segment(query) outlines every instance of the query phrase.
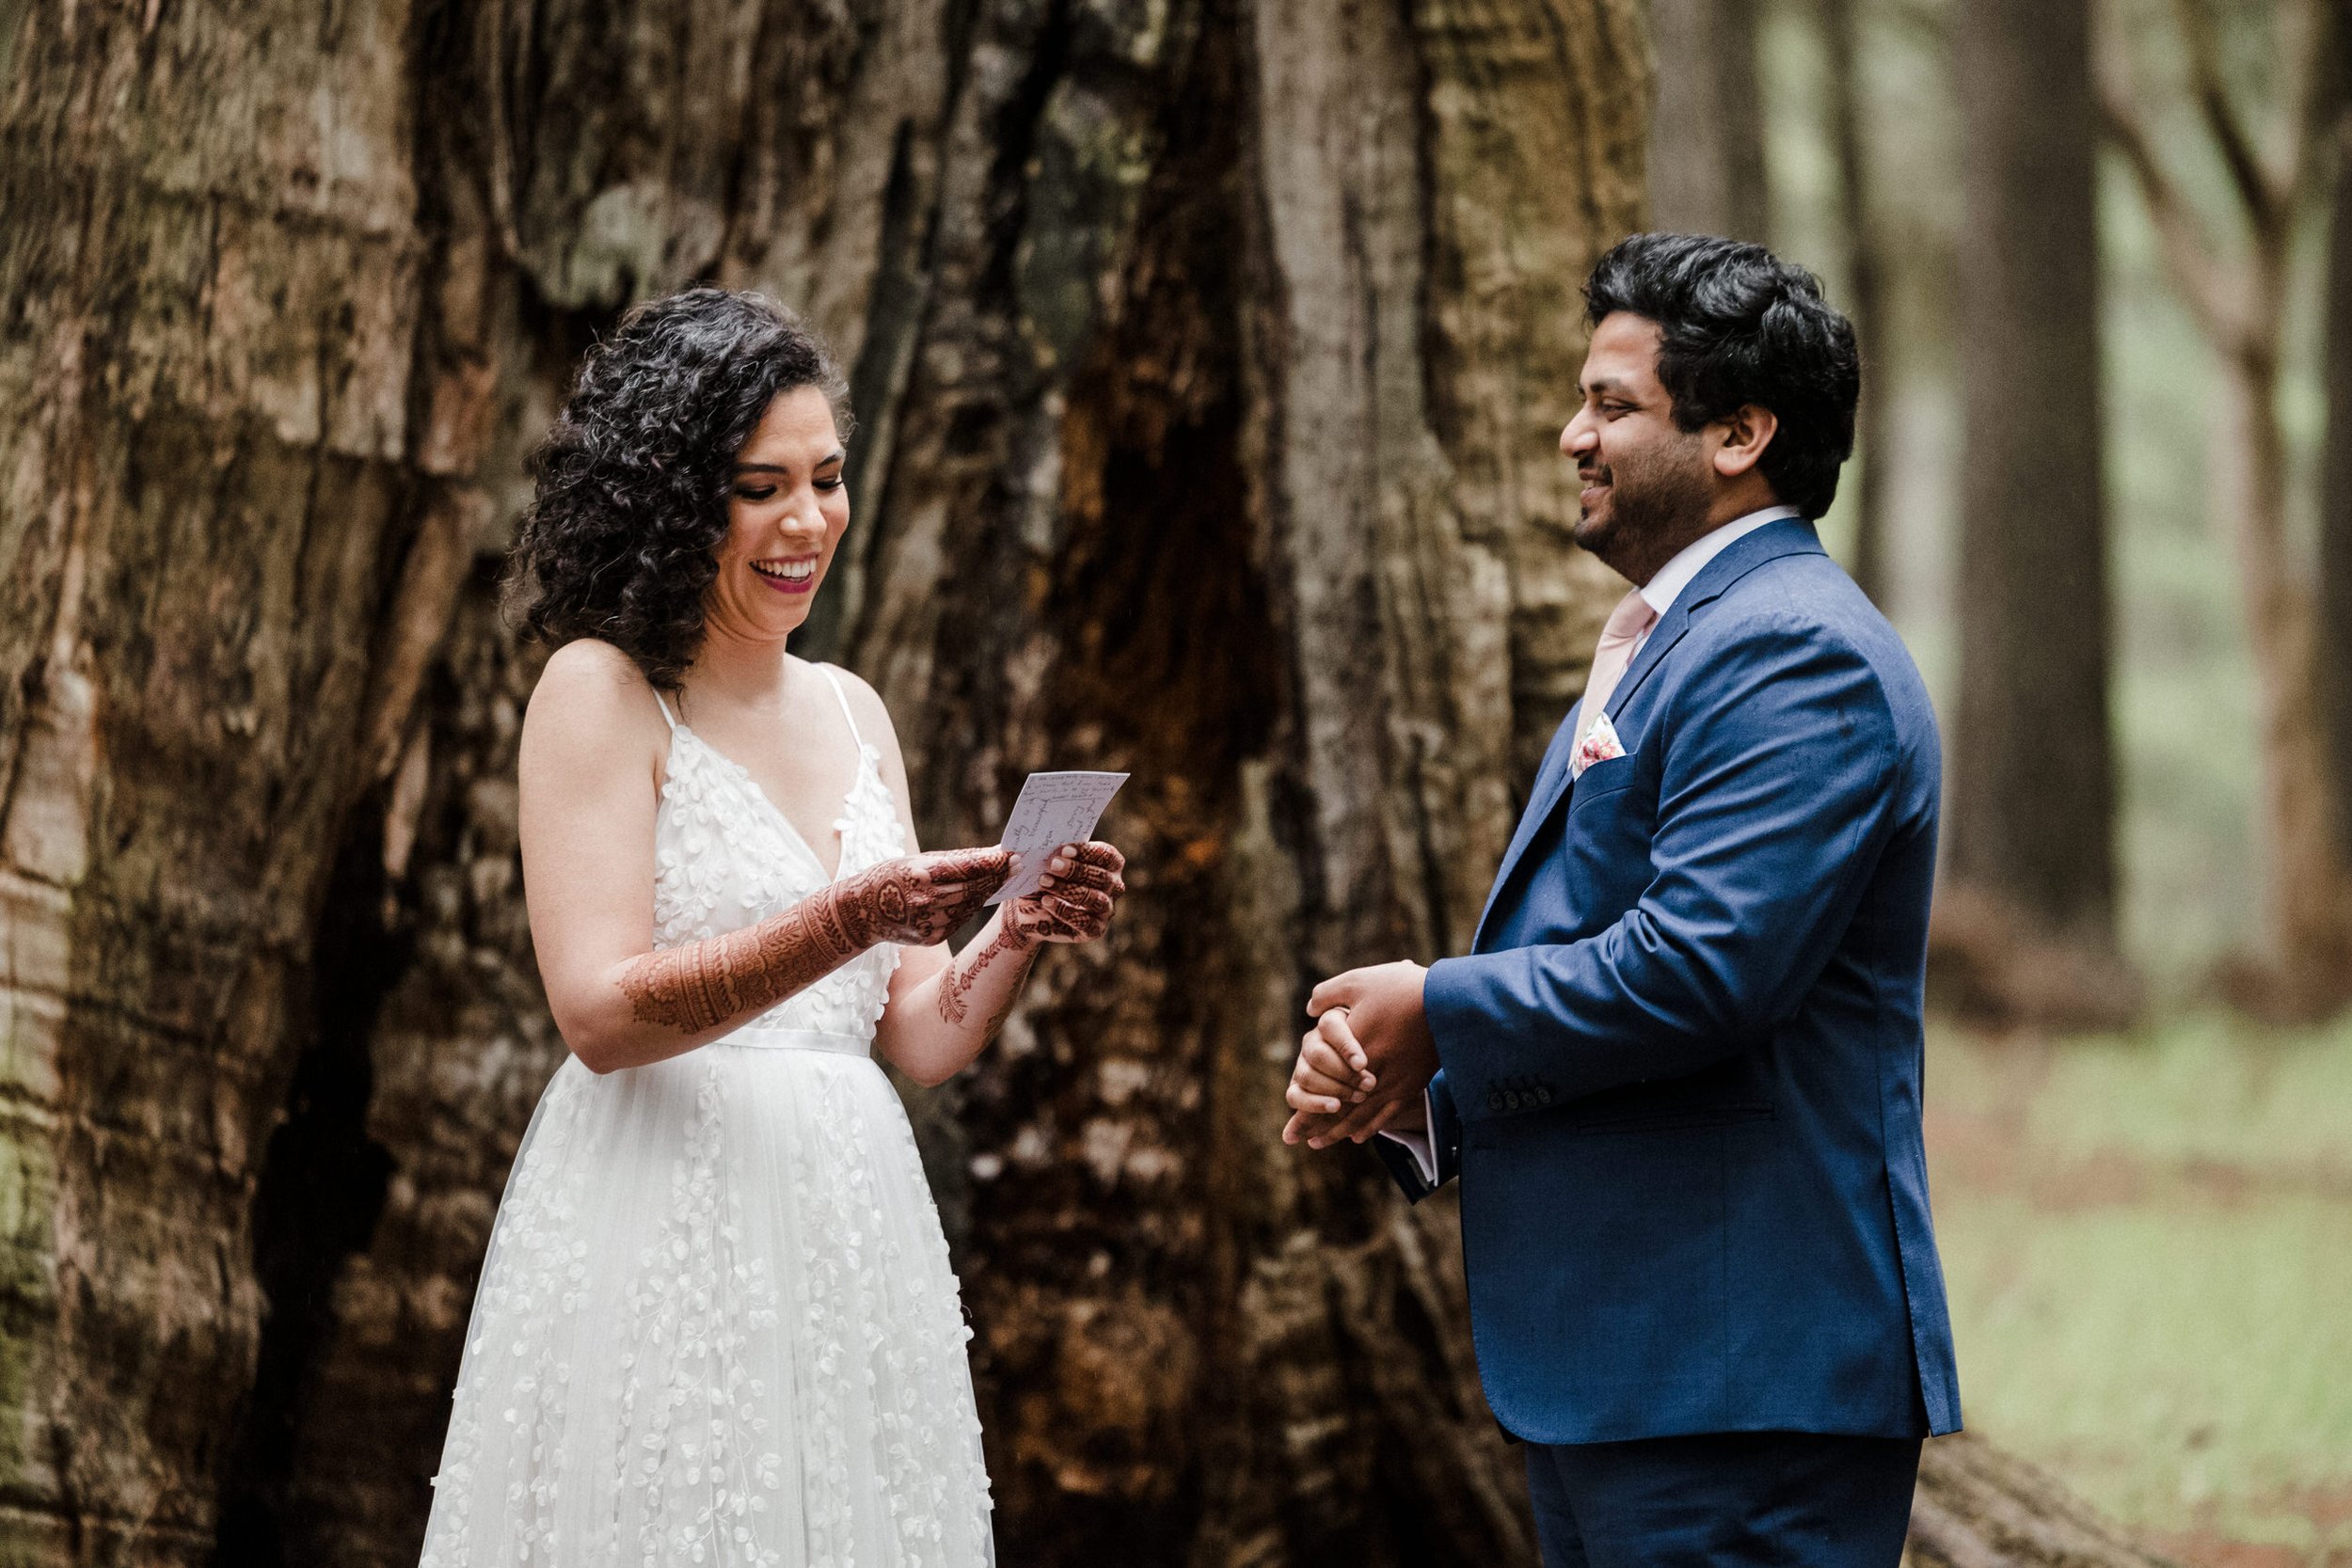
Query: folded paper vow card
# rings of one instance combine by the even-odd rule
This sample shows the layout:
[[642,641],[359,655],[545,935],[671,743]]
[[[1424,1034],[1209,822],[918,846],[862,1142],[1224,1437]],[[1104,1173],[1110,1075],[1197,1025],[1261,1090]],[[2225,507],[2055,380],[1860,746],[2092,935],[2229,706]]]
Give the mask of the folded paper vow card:
[[1054,851],[1065,845],[1088,841],[1107,804],[1130,775],[1125,772],[1060,771],[1033,773],[1026,780],[1004,829],[999,846],[1022,856],[1022,870],[988,901],[991,905],[1021,897],[1034,891]]

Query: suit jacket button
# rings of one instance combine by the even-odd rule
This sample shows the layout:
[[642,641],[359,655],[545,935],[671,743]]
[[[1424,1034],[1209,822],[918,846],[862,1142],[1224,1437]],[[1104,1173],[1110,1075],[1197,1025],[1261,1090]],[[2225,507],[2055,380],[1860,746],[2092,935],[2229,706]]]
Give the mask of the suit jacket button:
[[1505,1096],[1506,1109],[1516,1111],[1521,1107],[1522,1099],[1519,1093],[1515,1090],[1506,1092]]
[[1499,1112],[1504,1109],[1504,1097],[1502,1091],[1496,1090],[1489,1093],[1488,1103],[1490,1110]]
[[1549,1105],[1552,1098],[1551,1093],[1547,1086],[1538,1086],[1534,1092],[1535,1102],[1539,1105]]

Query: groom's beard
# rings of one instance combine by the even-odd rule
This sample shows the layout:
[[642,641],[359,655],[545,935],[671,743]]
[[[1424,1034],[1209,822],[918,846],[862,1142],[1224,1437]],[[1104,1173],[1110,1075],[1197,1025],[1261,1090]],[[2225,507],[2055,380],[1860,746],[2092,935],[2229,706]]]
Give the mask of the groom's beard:
[[1713,499],[1702,444],[1694,435],[1686,443],[1679,440],[1579,476],[1588,483],[1604,483],[1608,488],[1598,516],[1581,515],[1573,534],[1576,542],[1630,580],[1644,582],[1703,530]]

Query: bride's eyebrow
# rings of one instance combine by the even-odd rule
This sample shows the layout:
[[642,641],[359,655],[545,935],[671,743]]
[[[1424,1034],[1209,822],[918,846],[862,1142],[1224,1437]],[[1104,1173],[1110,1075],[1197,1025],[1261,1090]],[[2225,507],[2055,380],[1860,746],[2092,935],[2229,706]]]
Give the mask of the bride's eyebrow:
[[[737,464],[732,467],[731,472],[738,476],[755,473],[764,473],[788,476],[793,471],[788,466],[772,464]],[[847,453],[841,449],[836,449],[812,465],[812,470],[843,461]]]

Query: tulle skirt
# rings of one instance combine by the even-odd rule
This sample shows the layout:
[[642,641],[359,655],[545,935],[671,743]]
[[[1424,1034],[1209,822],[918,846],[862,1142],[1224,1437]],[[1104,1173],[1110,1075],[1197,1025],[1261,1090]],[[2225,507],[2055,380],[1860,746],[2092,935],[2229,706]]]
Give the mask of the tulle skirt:
[[902,1107],[861,1036],[753,1030],[663,1063],[599,1077],[569,1058],[549,1083],[526,1133],[497,1219],[472,1315],[422,1557],[423,1568],[707,1564],[739,1568],[974,1568],[992,1560],[988,1493],[965,1349],[969,1339],[937,1214]]

